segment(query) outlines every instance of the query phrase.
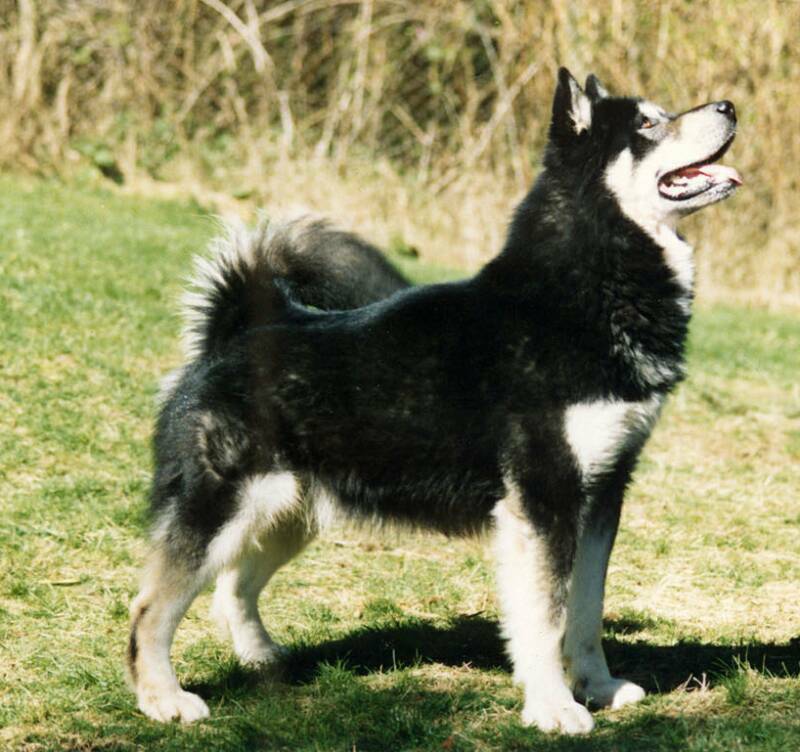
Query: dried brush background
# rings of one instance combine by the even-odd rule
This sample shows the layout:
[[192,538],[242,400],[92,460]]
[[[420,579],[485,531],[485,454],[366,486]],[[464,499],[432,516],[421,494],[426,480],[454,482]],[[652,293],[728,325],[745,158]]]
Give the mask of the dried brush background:
[[747,184],[729,204],[708,211],[685,230],[699,248],[700,277],[707,289],[722,295],[735,291],[770,300],[788,300],[800,291],[800,54],[800,2],[772,0],[701,2],[611,0],[607,3],[524,0],[287,0],[280,2],[245,0],[0,0],[0,165],[68,176],[88,166],[123,186],[158,191],[173,185],[224,205],[226,196],[273,211],[298,203],[333,213],[385,245],[418,248],[425,260],[444,265],[474,267],[498,249],[510,209],[535,175],[547,124],[555,70],[565,63],[579,76],[594,71],[612,91],[643,94],[675,110],[717,98],[732,98],[740,113],[740,135],[727,160],[741,170]]

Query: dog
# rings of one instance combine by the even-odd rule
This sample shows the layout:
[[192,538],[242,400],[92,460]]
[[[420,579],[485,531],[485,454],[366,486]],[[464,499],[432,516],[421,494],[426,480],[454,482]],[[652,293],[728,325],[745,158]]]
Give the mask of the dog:
[[281,656],[258,615],[257,597],[274,572],[335,519],[388,521],[455,534],[494,532],[502,629],[516,680],[524,688],[523,722],[543,730],[585,734],[594,726],[587,705],[618,707],[642,699],[643,688],[609,673],[601,642],[604,583],[624,495],[639,454],[669,393],[684,377],[684,350],[693,294],[692,249],[674,228],[681,217],[730,196],[742,180],[734,169],[717,163],[735,138],[737,114],[729,101],[712,102],[676,115],[640,98],[611,96],[592,74],[583,86],[563,67],[558,75],[542,172],[514,213],[502,251],[469,280],[412,287],[369,244],[313,218],[229,229],[201,263],[187,307],[186,362],[166,383],[155,433],[152,548],[140,592],[132,604],[127,666],[142,713],[157,720],[191,722],[209,715],[202,698],[182,690],[169,660],[176,626],[201,588],[216,578],[213,612],[230,634],[236,654],[244,664],[265,665]]

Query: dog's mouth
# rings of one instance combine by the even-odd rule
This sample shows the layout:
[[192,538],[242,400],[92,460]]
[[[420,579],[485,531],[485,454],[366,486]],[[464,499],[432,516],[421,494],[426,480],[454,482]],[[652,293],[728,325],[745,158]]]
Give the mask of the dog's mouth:
[[726,153],[735,136],[731,135],[727,142],[716,152],[707,158],[665,173],[658,181],[658,189],[661,196],[674,201],[685,201],[719,187],[724,187],[731,190],[743,183],[741,176],[735,168],[715,163]]

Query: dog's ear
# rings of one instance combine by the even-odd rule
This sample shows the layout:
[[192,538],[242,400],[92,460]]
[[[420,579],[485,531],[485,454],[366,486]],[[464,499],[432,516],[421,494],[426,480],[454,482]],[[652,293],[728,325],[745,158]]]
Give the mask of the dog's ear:
[[589,130],[591,126],[591,102],[576,80],[566,68],[561,67],[558,74],[558,81],[554,95],[550,133],[551,138],[557,141],[563,141],[568,140]]
[[609,97],[609,93],[594,74],[591,74],[586,78],[585,89],[586,94],[593,104],[600,100]]

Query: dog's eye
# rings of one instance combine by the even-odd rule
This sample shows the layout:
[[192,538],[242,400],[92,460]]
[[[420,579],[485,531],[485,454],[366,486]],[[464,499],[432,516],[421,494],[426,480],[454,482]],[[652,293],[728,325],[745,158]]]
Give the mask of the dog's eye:
[[654,127],[656,124],[656,122],[642,115],[642,119],[639,126],[640,129],[648,129]]

